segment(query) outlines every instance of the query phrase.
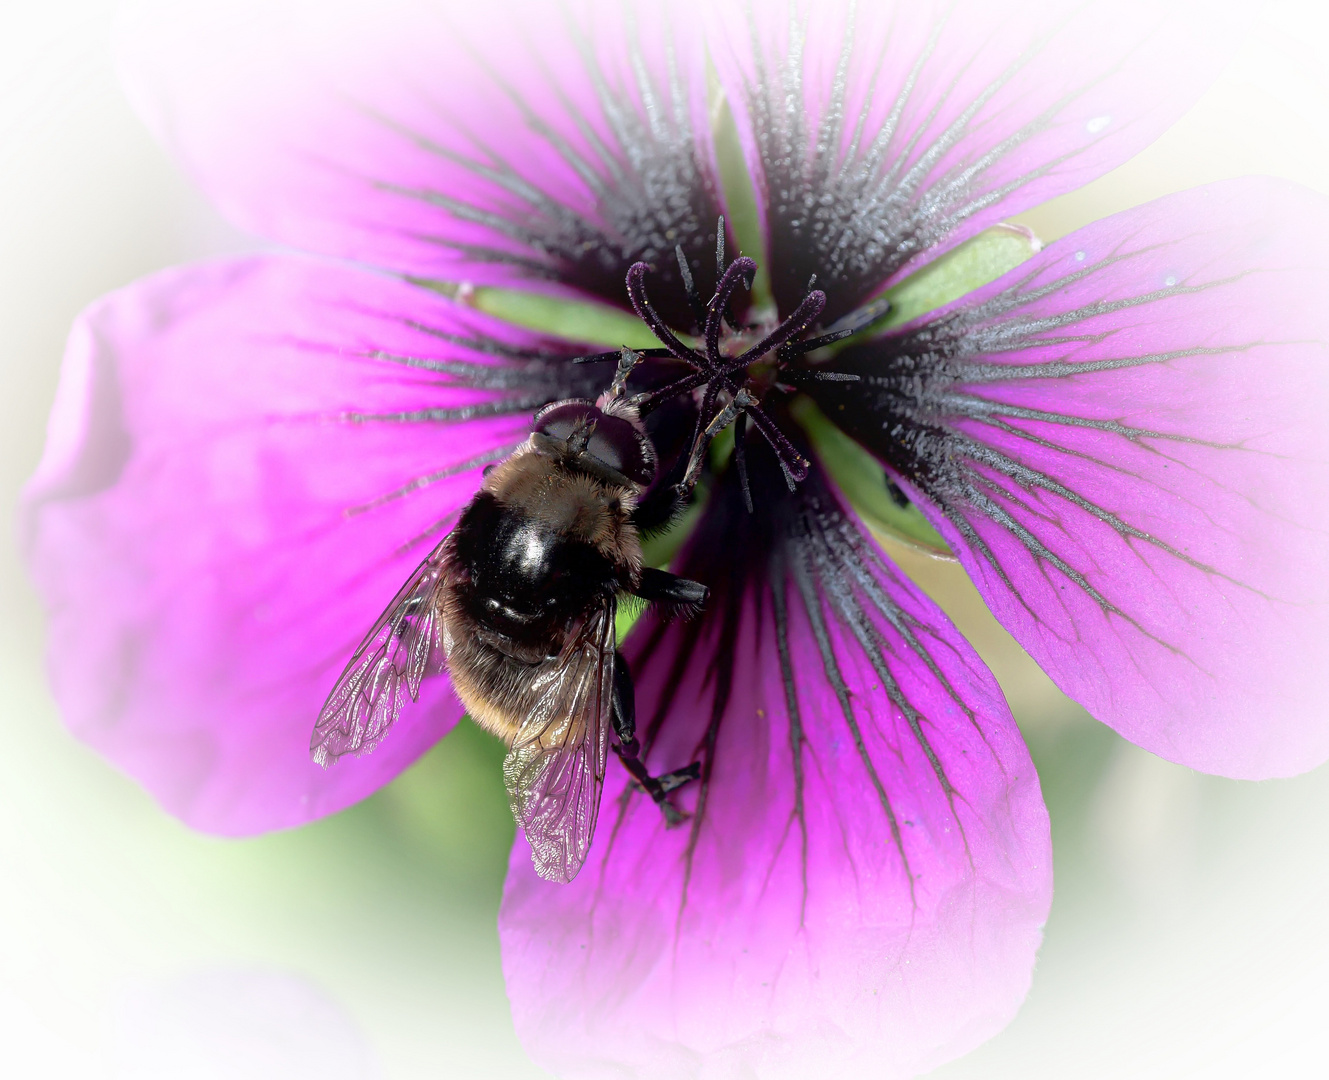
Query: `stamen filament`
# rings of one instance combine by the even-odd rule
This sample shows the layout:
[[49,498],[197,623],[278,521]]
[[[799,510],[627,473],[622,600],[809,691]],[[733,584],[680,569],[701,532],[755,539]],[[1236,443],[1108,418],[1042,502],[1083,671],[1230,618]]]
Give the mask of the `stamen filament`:
[[745,366],[774,349],[778,348],[809,327],[825,308],[827,301],[826,294],[820,290],[814,290],[807,295],[792,315],[763,340],[732,361],[727,370]]
[[805,480],[811,465],[786,438],[775,423],[759,408],[754,406],[749,408],[747,412],[753,423],[775,450],[782,466],[795,481]]
[[676,244],[675,249],[675,255],[690,307],[692,311],[698,330],[706,323],[706,312],[701,300],[685,254],[681,244]]

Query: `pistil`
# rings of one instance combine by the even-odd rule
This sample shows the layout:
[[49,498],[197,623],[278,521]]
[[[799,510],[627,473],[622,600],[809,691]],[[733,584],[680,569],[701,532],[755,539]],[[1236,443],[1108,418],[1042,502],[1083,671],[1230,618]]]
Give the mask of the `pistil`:
[[749,509],[752,504],[748,489],[744,442],[749,423],[758,430],[775,453],[790,489],[807,476],[810,465],[761,404],[773,388],[788,391],[808,378],[856,382],[857,376],[792,367],[794,359],[855,333],[860,327],[839,327],[818,336],[803,339],[827,307],[827,295],[810,280],[805,297],[788,317],[774,324],[739,326],[733,316],[733,297],[740,286],[750,291],[757,269],[756,261],[742,255],[725,265],[723,247],[717,247],[718,282],[714,294],[704,304],[696,291],[695,279],[680,248],[675,254],[698,330],[697,345],[689,345],[666,322],[649,298],[644,281],[651,268],[644,261],[633,264],[626,274],[626,287],[633,309],[660,342],[662,347],[638,351],[627,349],[577,358],[579,362],[619,359],[613,386],[621,389],[634,366],[645,359],[676,359],[691,369],[688,374],[629,399],[642,417],[672,398],[701,390],[696,428],[680,491],[689,493],[699,477],[706,447],[725,427],[735,424],[735,459]]

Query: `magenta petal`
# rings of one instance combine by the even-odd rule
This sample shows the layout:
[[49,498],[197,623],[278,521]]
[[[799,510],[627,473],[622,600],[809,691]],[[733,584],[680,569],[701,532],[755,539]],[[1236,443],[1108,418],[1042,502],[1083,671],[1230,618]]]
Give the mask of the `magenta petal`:
[[[235,835],[294,825],[341,808],[391,779],[450,728],[462,712],[445,677],[427,681],[421,699],[374,755],[323,770],[309,759],[310,732],[318,709],[358,641],[477,484],[482,460],[523,437],[530,419],[523,401],[513,415],[484,416],[495,394],[461,388],[442,368],[449,359],[465,370],[486,370],[497,361],[442,339],[439,332],[496,334],[490,325],[465,321],[453,306],[432,294],[381,276],[276,256],[164,272],[103,299],[81,317],[70,339],[43,460],[26,493],[28,558],[50,614],[50,667],[56,695],[72,730],[145,784],[167,808],[198,828]],[[426,411],[459,409],[483,415],[462,425]]]
[[625,269],[639,259],[657,262],[668,277],[675,245],[681,243],[707,284],[714,281],[715,226],[720,210],[710,158],[704,59],[687,3],[631,10],[613,0],[512,0],[434,5],[413,2],[303,4],[295,0],[231,0],[191,5],[146,0],[123,25],[120,65],[132,98],[151,126],[234,220],[255,231],[301,247],[437,278],[504,284],[557,280],[623,306]]
[[1329,200],[1283,181],[1245,178],[1179,194],[1096,223],[1064,239],[922,330],[928,349],[947,351],[956,332],[966,341],[950,362],[957,382],[949,399],[950,458],[959,469],[928,491],[945,509],[932,513],[1000,620],[1065,691],[1133,741],[1164,757],[1205,771],[1250,778],[1296,774],[1329,758],[1329,715],[1323,682],[1329,670],[1329,433]]
[[755,17],[750,6],[738,0],[717,6],[709,43],[736,111],[753,173],[764,181],[769,251],[782,311],[793,309],[813,272],[831,300],[828,318],[852,309],[934,245],[950,246],[990,224],[1087,182],[1135,154],[1190,107],[1231,51],[1232,35],[1226,15],[1209,3],[1117,0],[1072,5],[1056,0],[855,3],[851,0],[801,0],[779,5],[779,17]]
[[655,734],[648,763],[658,772],[701,760],[704,780],[674,794],[695,817],[671,830],[644,794],[626,794],[625,771],[611,763],[595,846],[578,879],[564,887],[538,880],[523,842],[514,849],[500,920],[505,975],[519,1036],[538,1063],[563,1077],[789,1076],[905,1076],[964,1052],[1007,1023],[1027,990],[1051,890],[1049,827],[1035,772],[999,689],[978,658],[935,606],[835,507],[816,473],[799,490],[804,506],[775,545],[748,521],[730,474],[681,568],[715,586],[704,620],[635,635],[639,725]]

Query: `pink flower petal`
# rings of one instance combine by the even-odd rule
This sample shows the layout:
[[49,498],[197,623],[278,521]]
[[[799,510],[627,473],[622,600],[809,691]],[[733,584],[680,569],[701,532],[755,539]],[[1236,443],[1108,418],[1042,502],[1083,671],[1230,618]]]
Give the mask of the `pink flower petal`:
[[[505,974],[519,1035],[535,1060],[561,1077],[603,1077],[909,1075],[968,1050],[1006,1024],[1025,995],[1051,892],[1049,825],[1031,762],[993,677],[936,607],[844,515],[815,471],[795,499],[764,499],[750,518],[730,470],[679,570],[715,587],[701,621],[639,630],[629,651],[636,667],[639,729],[652,736],[649,763],[657,774],[700,759],[704,779],[675,793],[677,803],[695,814],[682,828],[665,829],[661,814],[642,793],[626,794],[626,772],[611,762],[595,846],[578,879],[565,887],[538,880],[523,842],[514,851],[500,918]],[[758,491],[780,481],[769,454],[752,454]]]
[[[637,258],[653,262],[671,284],[677,276],[674,245],[683,244],[705,290],[714,282],[715,225],[721,210],[710,161],[704,58],[687,3],[632,8],[607,0],[553,4],[538,0],[492,0],[481,4],[303,3],[298,0],[232,0],[183,6],[173,0],[145,0],[123,24],[122,73],[139,111],[222,207],[249,229],[298,246],[436,278],[504,284],[556,280],[625,306],[624,273]],[[679,293],[677,315],[684,313],[682,289],[661,287],[662,297]]]
[[1233,34],[1227,17],[1211,3],[1123,0],[1070,5],[1058,0],[856,3],[851,0],[802,0],[779,5],[779,17],[755,17],[748,5],[737,1],[717,7],[710,44],[746,141],[751,170],[764,181],[769,254],[777,299],[786,313],[801,299],[812,273],[829,296],[828,319],[854,309],[932,246],[950,247],[988,225],[1081,185],[1121,163],[1147,145],[1194,102],[1231,50]]
[[[930,355],[939,379],[921,389],[912,442],[920,454],[911,485],[941,506],[919,499],[968,569],[997,617],[1066,692],[1127,737],[1163,757],[1206,771],[1247,778],[1293,775],[1329,758],[1329,714],[1322,685],[1329,668],[1329,324],[1329,200],[1284,181],[1244,178],[1172,196],[1086,227],[881,349],[901,355]],[[890,458],[879,421],[875,445]],[[872,446],[874,436],[864,427],[854,433]]]
[[[501,362],[439,337],[439,333],[474,334],[526,345],[428,292],[377,275],[292,258],[275,257],[217,263],[159,274],[104,298],[83,315],[72,333],[42,464],[25,494],[30,564],[51,613],[50,664],[56,695],[73,731],[146,785],[166,807],[195,827],[228,834],[251,833],[304,822],[360,799],[398,773],[451,727],[462,711],[444,677],[426,680],[422,698],[375,754],[324,770],[309,761],[309,738],[318,709],[359,640],[476,486],[482,461],[524,437],[530,419],[526,398],[494,405],[494,392],[464,389],[447,363],[502,379]],[[479,418],[458,425],[426,410],[479,411]],[[547,394],[531,374],[532,393]]]

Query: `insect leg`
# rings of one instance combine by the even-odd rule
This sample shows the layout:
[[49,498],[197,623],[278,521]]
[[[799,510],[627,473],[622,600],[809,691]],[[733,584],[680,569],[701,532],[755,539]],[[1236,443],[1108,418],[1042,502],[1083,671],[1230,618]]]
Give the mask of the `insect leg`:
[[630,671],[623,655],[615,651],[614,664],[613,721],[619,744],[613,748],[630,774],[660,808],[669,826],[680,824],[686,818],[666,800],[668,792],[699,776],[701,767],[696,763],[658,778],[652,777],[639,757],[640,746],[635,733],[635,691]]
[[749,406],[754,404],[755,400],[745,388],[740,388],[730,403],[723,408],[711,421],[695,441],[680,488],[686,493],[690,493],[695,485],[700,474],[705,451],[716,435],[733,423],[738,415]]
[[663,570],[648,567],[643,569],[641,579],[633,594],[646,601],[684,607],[697,608],[704,604],[710,592],[706,586]]
[[626,381],[630,374],[641,361],[644,354],[624,346],[620,351],[615,374],[607,395],[614,400],[622,398],[626,392]]

